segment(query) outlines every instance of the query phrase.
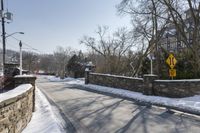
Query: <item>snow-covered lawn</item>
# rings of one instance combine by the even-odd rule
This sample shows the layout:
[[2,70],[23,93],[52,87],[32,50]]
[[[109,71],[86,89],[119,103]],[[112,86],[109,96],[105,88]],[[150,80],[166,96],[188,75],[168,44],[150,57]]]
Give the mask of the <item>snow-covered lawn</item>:
[[[110,93],[124,97],[128,98],[133,99],[140,102],[150,103],[156,105],[162,106],[187,112],[189,113],[200,114],[200,95],[196,95],[191,97],[181,98],[171,98],[156,96],[150,96],[144,95],[141,93],[130,91],[118,88],[107,87],[95,85],[90,84],[86,85],[84,84],[84,80],[70,78],[66,78],[65,81],[68,84],[77,85],[85,88],[102,92]],[[54,76],[53,78],[52,76],[50,81],[59,81],[61,80],[57,80]]]
[[74,79],[69,77],[67,78],[61,79],[60,77],[50,76],[43,76],[45,77],[49,80],[53,82],[57,82],[70,81]]
[[34,112],[32,117],[31,120],[27,126],[23,131],[22,133],[65,133],[64,129],[62,125],[63,125],[63,121],[59,115],[59,111],[57,109],[50,105],[50,104],[46,98],[37,87],[36,92],[36,109],[35,109],[36,111]]

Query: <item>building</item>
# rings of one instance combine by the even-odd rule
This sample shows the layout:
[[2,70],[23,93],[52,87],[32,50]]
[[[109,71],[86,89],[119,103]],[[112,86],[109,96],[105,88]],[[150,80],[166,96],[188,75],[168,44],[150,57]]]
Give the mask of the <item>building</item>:
[[[171,52],[175,53],[180,52],[186,49],[187,47],[181,34],[176,28],[175,24],[169,23],[167,26],[167,28],[164,33],[162,37],[158,43],[159,44],[158,48],[159,48],[161,52],[161,48],[162,49],[166,50],[167,52]],[[187,38],[187,42],[191,45],[193,44],[193,40],[192,38],[194,27],[194,21],[191,15],[191,12],[189,8],[186,12],[185,10],[184,23],[184,29],[183,29]],[[195,13],[198,13],[198,11],[194,9]]]

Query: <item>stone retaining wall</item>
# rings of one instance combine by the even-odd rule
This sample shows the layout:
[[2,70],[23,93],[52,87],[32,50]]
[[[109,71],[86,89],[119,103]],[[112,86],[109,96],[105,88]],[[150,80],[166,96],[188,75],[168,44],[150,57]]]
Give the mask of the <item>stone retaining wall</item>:
[[90,73],[89,76],[89,83],[94,84],[110,87],[121,88],[128,90],[139,92],[143,92],[143,79],[141,78],[137,78],[121,76],[105,74],[94,73]]
[[16,87],[22,84],[31,84],[32,85],[34,89],[33,94],[33,111],[35,111],[35,85],[36,77],[32,75],[18,75],[14,77],[14,86]]
[[155,95],[171,97],[186,97],[195,95],[199,95],[200,93],[200,79],[191,80],[189,79],[187,80],[155,80],[153,84],[153,88]]
[[141,92],[146,95],[153,95],[170,97],[174,97],[178,98],[182,97],[186,97],[200,94],[200,79],[186,80],[157,80],[157,76],[155,75],[144,75],[144,79],[142,78],[136,78],[121,76],[111,75],[107,74],[91,73],[87,72],[85,77],[86,77],[85,81],[86,85],[87,83],[105,86],[109,87],[120,88],[137,92]]
[[0,99],[0,133],[21,133],[31,119],[33,110],[33,102],[34,98],[33,97],[34,92],[34,88],[32,85],[28,84],[23,84],[25,85],[21,85],[12,90],[5,93],[1,94]]

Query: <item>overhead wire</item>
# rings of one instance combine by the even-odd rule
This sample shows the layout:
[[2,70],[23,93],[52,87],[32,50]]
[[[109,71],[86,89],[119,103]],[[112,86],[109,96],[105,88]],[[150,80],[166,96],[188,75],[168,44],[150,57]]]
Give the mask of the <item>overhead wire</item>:
[[9,2],[8,4],[9,0],[6,0],[6,8],[8,11]]
[[[17,47],[13,44],[6,42],[6,44],[10,45],[15,48],[18,49],[18,47]],[[1,42],[2,42],[1,38],[0,41]]]
[[6,44],[10,45],[15,48],[17,49],[19,48],[14,45],[10,43],[6,42]]
[[22,40],[15,38],[17,37],[11,36],[10,37],[18,41],[20,41],[23,43],[22,44],[28,47],[32,50],[36,51],[40,53],[45,53],[33,47],[27,43],[26,43],[23,41],[21,41]]
[[[21,41],[22,40],[15,38],[17,37],[11,36],[10,37],[14,39],[15,39],[15,40],[20,42],[20,40],[25,46],[29,47],[29,50],[33,50],[38,52],[42,54],[45,53],[33,47],[27,43],[23,42],[25,41]],[[15,48],[17,47],[12,44],[9,44],[15,47]],[[1,39],[0,42],[2,42]],[[26,48],[21,48],[24,49]],[[1,33],[2,33],[2,32],[1,31]],[[6,41],[6,43],[7,43],[7,42]]]

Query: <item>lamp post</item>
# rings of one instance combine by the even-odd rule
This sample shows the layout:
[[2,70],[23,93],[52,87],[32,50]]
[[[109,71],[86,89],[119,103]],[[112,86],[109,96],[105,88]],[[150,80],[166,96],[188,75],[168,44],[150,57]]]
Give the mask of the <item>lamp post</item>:
[[170,51],[170,43],[169,39],[169,35],[168,31],[166,35],[167,43],[166,41],[167,45],[167,51]]
[[150,55],[150,62],[151,72],[151,76],[153,73],[153,66],[152,55]]
[[[21,40],[19,44],[20,48],[20,75],[22,75],[21,69],[22,67],[22,50],[21,52],[22,45]],[[5,35],[5,40],[6,40],[6,38],[7,38],[14,35],[15,34],[24,34],[24,32],[13,32],[15,33],[7,34]],[[2,54],[5,56],[5,53]],[[5,61],[5,58],[4,56],[4,60]],[[6,68],[4,67],[3,66],[4,69],[3,70]],[[6,63],[4,62],[4,64]],[[6,41],[5,41],[5,42],[6,42]]]
[[20,40],[19,44],[20,50],[20,75],[22,75],[22,42]]
[[153,53],[150,53],[148,57],[150,61],[150,74],[153,75],[153,61],[155,58]]

